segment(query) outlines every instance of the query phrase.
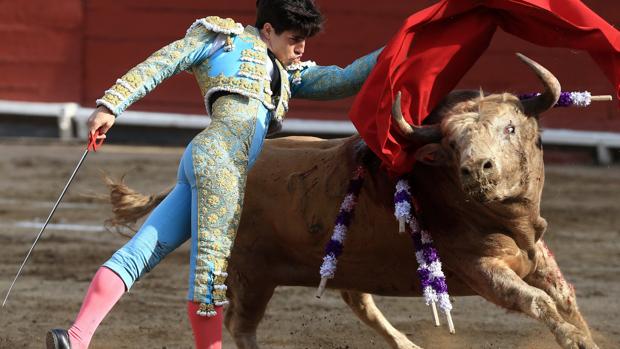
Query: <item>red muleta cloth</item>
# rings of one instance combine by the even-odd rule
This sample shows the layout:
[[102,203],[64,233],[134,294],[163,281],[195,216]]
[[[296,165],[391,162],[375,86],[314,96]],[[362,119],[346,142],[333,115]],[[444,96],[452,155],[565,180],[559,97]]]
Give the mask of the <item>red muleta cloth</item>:
[[391,106],[397,92],[402,90],[402,107],[405,120],[415,125],[419,125],[440,100],[455,87],[458,82],[487,48],[498,25],[507,32],[536,44],[549,47],[563,47],[587,51],[613,84],[620,99],[620,32],[578,0],[444,0],[410,16],[394,37],[389,42],[379,57],[376,65],[354,101],[349,116],[361,136],[391,174],[397,176],[410,172],[415,161],[414,148],[393,128],[391,120]]

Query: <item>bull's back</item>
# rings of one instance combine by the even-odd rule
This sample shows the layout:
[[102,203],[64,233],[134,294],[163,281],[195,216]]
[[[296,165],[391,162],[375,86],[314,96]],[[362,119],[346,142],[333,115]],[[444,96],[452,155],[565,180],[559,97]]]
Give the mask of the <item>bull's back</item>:
[[[231,268],[248,279],[283,285],[316,286],[319,280],[319,270],[324,254],[325,245],[330,238],[334,222],[354,170],[360,163],[360,142],[358,137],[328,140],[310,137],[287,137],[266,142],[262,153],[249,174],[242,217],[231,259]],[[417,267],[410,238],[397,234],[397,224],[393,216],[393,186],[368,179],[364,185],[356,213],[345,246],[345,251],[338,264],[338,275],[329,286],[362,290],[367,292],[390,295],[410,295],[419,293],[419,283],[414,273]],[[375,196],[377,192],[386,192],[381,198]],[[379,190],[376,185],[388,185]]]

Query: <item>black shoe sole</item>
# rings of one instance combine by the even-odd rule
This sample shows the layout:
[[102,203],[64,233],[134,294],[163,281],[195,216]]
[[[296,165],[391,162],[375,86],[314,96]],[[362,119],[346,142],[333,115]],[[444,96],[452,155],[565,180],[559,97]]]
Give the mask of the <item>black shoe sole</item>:
[[59,349],[58,343],[57,340],[51,331],[48,331],[46,335],[46,348],[49,349]]

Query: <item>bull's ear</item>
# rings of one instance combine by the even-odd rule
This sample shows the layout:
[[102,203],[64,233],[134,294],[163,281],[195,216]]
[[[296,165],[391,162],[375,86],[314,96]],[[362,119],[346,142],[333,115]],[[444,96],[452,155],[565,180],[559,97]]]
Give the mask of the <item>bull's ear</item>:
[[422,163],[433,166],[438,166],[446,164],[448,160],[448,157],[445,151],[439,143],[431,143],[423,146],[418,149],[415,154],[416,160]]

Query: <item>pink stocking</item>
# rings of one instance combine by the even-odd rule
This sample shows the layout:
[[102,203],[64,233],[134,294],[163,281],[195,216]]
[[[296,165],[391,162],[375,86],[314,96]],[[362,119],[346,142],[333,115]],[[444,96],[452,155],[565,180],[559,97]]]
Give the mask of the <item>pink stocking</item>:
[[72,349],[84,349],[88,347],[92,337],[98,326],[112,308],[125,292],[125,285],[121,278],[115,273],[106,267],[100,267],[92,280],[82,304],[80,311],[73,325],[68,331]]
[[215,308],[217,315],[213,317],[209,317],[201,316],[196,314],[199,308],[199,304],[189,301],[187,307],[188,315],[192,328],[194,336],[196,349],[221,349],[222,343],[223,308],[220,306]]

